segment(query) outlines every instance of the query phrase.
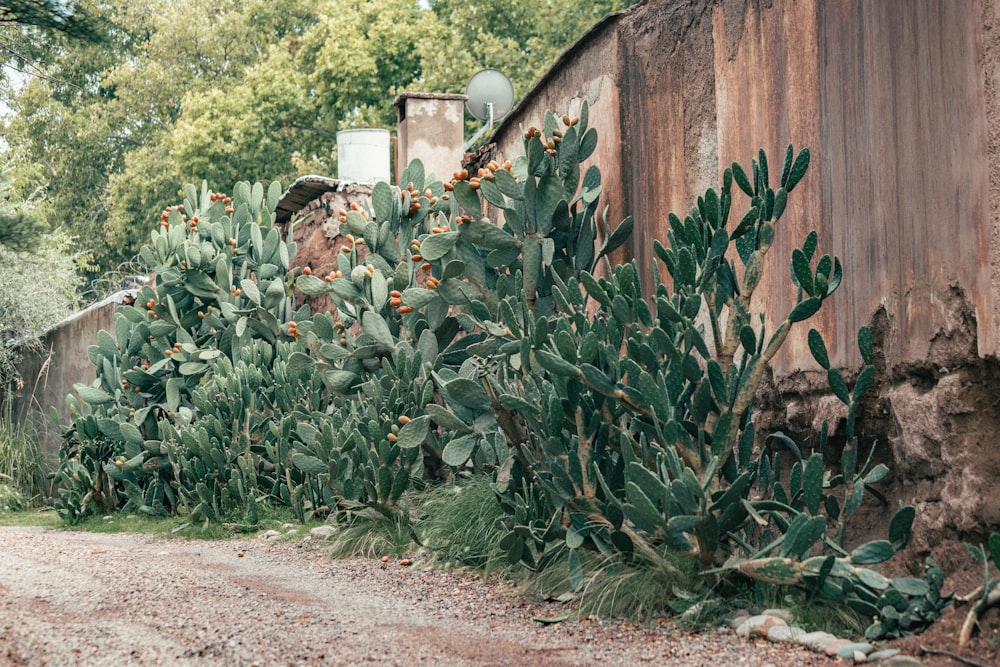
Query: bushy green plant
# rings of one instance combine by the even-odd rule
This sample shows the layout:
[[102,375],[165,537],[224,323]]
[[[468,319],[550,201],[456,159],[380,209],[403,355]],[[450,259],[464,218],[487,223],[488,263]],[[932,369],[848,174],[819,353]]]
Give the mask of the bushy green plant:
[[[869,487],[886,476],[887,467],[857,461],[856,408],[874,381],[873,342],[867,327],[857,337],[864,366],[850,388],[815,330],[807,332],[810,349],[848,413],[839,469],[825,467],[826,427],[808,457],[787,435],[773,433],[765,447],[752,421],[753,400],[768,364],[794,328],[815,314],[843,280],[839,260],[818,253],[814,232],[792,254],[789,271],[797,302],[769,334],[752,298],[790,193],[806,174],[810,153],[788,149],[774,190],[763,150],[749,172],[734,163],[683,220],[671,213],[667,245],[654,240],[653,282],[645,283],[635,262],[612,267],[606,258],[630,237],[631,218],[612,229],[600,212],[601,172],[585,165],[598,141],[584,104],[578,118],[546,116],[542,128],[527,128],[523,156],[442,182],[427,180],[419,161],[405,168],[399,187],[376,183],[370,202],[341,212],[338,269],[324,277],[305,270],[293,282],[305,294],[327,294],[336,305],[334,314],[292,313],[290,259],[294,252],[270,222],[278,190],[240,184],[231,202],[187,187],[184,208],[169,208],[142,257],[156,270],[157,283],[139,293],[144,308],[122,308],[113,335],[103,331],[91,351],[99,379],[69,401],[76,417],[63,452],[61,513],[70,520],[98,509],[118,507],[215,519],[241,509],[252,526],[259,496],[290,505],[301,520],[331,515],[394,526],[392,544],[415,537],[406,490],[473,475],[488,474],[500,504],[498,545],[510,563],[541,570],[559,565],[571,587],[582,591],[595,582],[586,574],[650,567],[679,585],[716,590],[746,580],[799,587],[812,597],[844,602],[880,622],[872,636],[894,632],[888,606],[903,614],[918,605],[922,619],[936,614],[928,581],[885,578],[869,567],[891,558],[909,539],[914,510],[903,506],[890,521],[887,537],[848,550],[847,526]],[[735,225],[729,224],[737,190],[745,195],[746,211]],[[621,590],[606,590],[621,607]]]
[[27,508],[29,503],[23,492],[12,485],[4,481],[0,481],[0,515],[23,510]]
[[[450,184],[457,204],[447,226],[438,225],[418,245],[438,281],[435,294],[411,285],[399,295],[402,304],[420,309],[438,301],[464,309],[478,330],[491,334],[457,373],[443,368],[434,377],[451,417],[434,416],[439,425],[480,428],[451,442],[454,463],[487,449],[499,454],[501,437],[510,453],[497,468],[496,483],[508,515],[503,545],[511,561],[542,568],[566,555],[572,582],[584,586],[581,548],[636,558],[669,569],[678,553],[696,559],[708,581],[737,576],[804,587],[812,593],[873,609],[871,600],[893,584],[865,566],[886,561],[909,540],[913,509],[902,507],[891,522],[888,537],[846,552],[846,523],[859,507],[866,488],[888,474],[885,466],[858,465],[854,427],[857,405],[874,381],[872,338],[865,327],[857,338],[865,365],[851,389],[831,363],[819,332],[809,331],[810,349],[827,374],[833,393],[847,405],[847,438],[838,472],[827,471],[822,457],[826,436],[808,459],[787,436],[774,435],[796,459],[785,477],[779,452],[757,449],[751,406],[767,366],[794,326],[815,314],[843,280],[839,260],[817,254],[817,235],[812,232],[792,255],[789,275],[799,298],[771,335],[765,330],[763,314],[754,312],[752,298],[790,193],[806,174],[810,153],[787,150],[776,190],[771,186],[767,159],[762,150],[749,176],[737,163],[725,171],[721,190],[708,190],[685,219],[670,215],[669,247],[653,241],[670,279],[655,266],[653,285],[644,286],[635,263],[610,268],[606,278],[594,277],[595,262],[627,239],[632,221],[605,232],[605,245],[595,253],[595,213],[601,178],[593,167],[580,179],[580,163],[591,153],[597,134],[587,127],[585,106],[578,122],[546,115],[544,131],[530,127],[525,136],[525,155],[507,170],[496,167],[469,180],[461,173]],[[734,184],[748,197],[747,211],[735,226],[729,226]],[[500,229],[482,220],[487,202],[504,221]],[[470,271],[479,264],[463,243],[481,247],[487,267]]]
[[9,510],[22,509],[33,504],[40,504],[45,498],[45,476],[49,465],[39,446],[36,432],[29,421],[15,421],[9,401],[0,411],[0,479],[0,483],[4,488],[4,500],[0,500],[0,504]]
[[72,312],[75,292],[81,282],[75,271],[73,241],[63,228],[51,230],[39,223],[35,214],[43,199],[40,189],[25,195],[17,192],[12,175],[12,162],[7,162],[0,170],[0,342],[0,382],[8,393],[15,391],[22,380],[16,373],[22,347],[35,344],[35,339]]
[[499,544],[505,532],[499,521],[503,516],[503,511],[499,503],[490,477],[485,475],[473,475],[469,479],[452,484],[435,486],[422,493],[419,499],[421,518],[417,525],[417,531],[421,542],[445,563],[475,568],[482,572],[485,576],[495,569],[507,565],[506,554]]

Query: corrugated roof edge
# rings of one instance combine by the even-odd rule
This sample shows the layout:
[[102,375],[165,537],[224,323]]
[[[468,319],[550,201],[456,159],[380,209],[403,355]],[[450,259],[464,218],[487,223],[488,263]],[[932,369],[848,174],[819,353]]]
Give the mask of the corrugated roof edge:
[[275,212],[275,220],[277,224],[285,224],[296,214],[304,208],[310,202],[328,192],[336,191],[351,182],[318,175],[306,175],[295,180],[280,197]]

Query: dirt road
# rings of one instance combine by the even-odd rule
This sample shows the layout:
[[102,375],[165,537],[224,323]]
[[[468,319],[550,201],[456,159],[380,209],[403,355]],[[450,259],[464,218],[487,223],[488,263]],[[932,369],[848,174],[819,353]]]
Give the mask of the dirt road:
[[34,528],[0,528],[0,665],[198,665],[640,665],[827,666],[831,662],[791,647],[742,641],[725,629],[702,635],[688,635],[671,623],[642,627],[617,622],[571,621],[546,626],[531,620],[533,616],[565,613],[561,607],[540,607],[514,595],[506,585],[445,573],[364,560],[330,561],[313,542],[270,542],[262,539],[216,542],[168,540],[141,535],[84,533]]

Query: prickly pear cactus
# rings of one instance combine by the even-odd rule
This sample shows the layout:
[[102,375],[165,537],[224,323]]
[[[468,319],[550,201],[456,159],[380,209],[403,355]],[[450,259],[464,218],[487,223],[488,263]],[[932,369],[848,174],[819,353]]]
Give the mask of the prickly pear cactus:
[[[887,467],[859,461],[855,422],[858,403],[874,383],[873,340],[866,328],[857,337],[864,365],[850,389],[817,331],[807,332],[810,350],[848,414],[839,471],[825,468],[826,429],[808,457],[789,437],[777,432],[766,449],[753,424],[753,400],[767,366],[793,329],[814,315],[843,282],[839,260],[817,253],[818,236],[810,233],[790,257],[789,272],[797,303],[769,333],[753,298],[789,196],[808,171],[809,153],[788,148],[775,189],[763,150],[748,171],[734,163],[683,219],[671,213],[666,243],[652,241],[658,262],[647,285],[634,262],[612,267],[609,258],[632,234],[631,218],[612,229],[599,211],[601,172],[587,163],[598,142],[584,103],[577,118],[546,113],[542,127],[525,130],[523,156],[430,183],[418,161],[405,168],[399,186],[378,183],[369,201],[341,211],[337,270],[320,277],[307,268],[293,282],[302,293],[330,295],[335,313],[293,312],[289,264],[295,250],[270,223],[279,189],[239,184],[232,198],[187,187],[184,205],[167,209],[142,256],[157,275],[156,285],[142,289],[138,306],[120,310],[114,333],[102,332],[90,352],[99,379],[68,399],[75,418],[63,450],[61,514],[71,521],[93,511],[120,508],[220,519],[241,511],[252,525],[258,498],[288,504],[302,520],[366,508],[407,520],[406,491],[470,474],[491,474],[503,509],[508,560],[537,568],[566,562],[573,586],[584,585],[581,549],[592,548],[611,558],[652,563],[666,571],[697,570],[708,587],[727,577],[796,585],[882,618],[872,637],[932,616],[941,601],[933,585],[884,578],[869,567],[893,556],[909,539],[914,509],[904,506],[892,517],[888,537],[847,550],[847,526],[869,489],[888,474]],[[730,218],[737,197],[747,210],[734,225]]]
[[261,184],[238,183],[232,196],[186,186],[184,203],[164,209],[160,222],[140,255],[155,277],[154,284],[140,289],[135,304],[117,309],[114,332],[101,331],[88,353],[98,377],[91,386],[76,385],[76,395],[66,398],[74,421],[67,434],[58,475],[61,486],[60,514],[70,521],[93,511],[126,508],[157,514],[173,511],[179,501],[174,468],[162,449],[165,425],[191,423],[196,413],[191,393],[211,379],[215,361],[225,358],[231,361],[258,339],[269,345],[298,338],[295,317],[308,318],[308,312],[293,313],[289,264],[296,248],[282,240],[273,222],[273,211],[282,190],[273,182],[266,192]]
[[[605,553],[646,560],[671,572],[685,558],[696,564],[709,582],[735,574],[765,580],[779,572],[796,573],[783,578],[838,600],[848,597],[858,606],[882,588],[864,584],[869,571],[854,566],[888,559],[908,541],[913,509],[904,507],[894,516],[890,538],[856,548],[855,559],[825,555],[843,553],[847,520],[856,512],[867,489],[888,474],[886,466],[859,465],[854,424],[858,401],[871,387],[874,375],[871,333],[862,328],[858,341],[865,364],[851,391],[839,370],[831,368],[824,343],[815,329],[808,334],[811,351],[828,375],[832,392],[848,407],[847,437],[837,475],[823,466],[824,430],[819,450],[806,459],[795,443],[779,432],[772,437],[795,458],[789,474],[783,476],[781,456],[759,447],[751,407],[766,367],[796,325],[814,315],[842,283],[842,269],[838,259],[817,254],[817,235],[812,232],[790,258],[790,280],[797,302],[772,333],[765,331],[762,314],[753,312],[753,295],[790,193],[806,174],[810,153],[788,148],[776,191],[771,187],[766,156],[761,152],[749,176],[737,163],[725,171],[721,190],[708,190],[684,220],[671,213],[667,244],[653,241],[658,259],[652,285],[644,285],[634,262],[612,268],[604,279],[594,275],[587,261],[546,275],[553,311],[539,309],[529,270],[524,266],[497,306],[502,371],[493,371],[483,383],[511,451],[495,477],[511,532],[504,541],[510,560],[536,567],[566,554],[572,583],[583,585],[579,549],[587,545]],[[735,185],[748,197],[747,211],[734,226],[729,224]],[[804,563],[823,557],[824,566],[814,578]]]

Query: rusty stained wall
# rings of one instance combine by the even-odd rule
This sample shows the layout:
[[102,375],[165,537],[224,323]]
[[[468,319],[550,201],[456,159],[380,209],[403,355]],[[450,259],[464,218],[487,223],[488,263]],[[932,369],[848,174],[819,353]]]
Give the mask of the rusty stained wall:
[[[505,156],[520,153],[520,128],[540,123],[543,110],[573,110],[586,98],[602,141],[594,160],[601,168],[612,223],[631,213],[638,229],[621,259],[636,258],[651,277],[652,239],[666,240],[667,211],[686,212],[706,187],[718,187],[722,170],[736,160],[748,168],[760,147],[769,154],[774,183],[786,145],[811,148],[811,172],[793,193],[768,259],[765,281],[757,290],[757,307],[769,313],[787,313],[795,303],[786,262],[812,228],[820,232],[819,251],[841,257],[846,283],[810,324],[824,332],[836,365],[856,365],[855,332],[884,307],[889,319],[884,350],[892,363],[919,361],[928,354],[932,339],[950,336],[963,300],[971,305],[977,324],[978,355],[996,352],[996,304],[990,278],[991,220],[987,218],[987,141],[983,70],[983,9],[981,0],[915,0],[911,2],[865,2],[861,0],[687,0],[644,3],[605,20],[564,57],[499,128],[494,140]],[[777,375],[814,366],[806,346],[805,326],[792,334],[775,364]],[[741,215],[747,200],[737,193],[733,215]]]
[[[887,340],[887,357],[901,361],[920,360],[928,354],[931,341],[941,331],[950,333],[960,303],[957,292],[975,308],[979,355],[996,353],[995,290],[989,279],[991,220],[986,216],[987,180],[986,119],[982,70],[982,7],[980,1],[928,0],[913,3],[822,3],[819,16],[821,129],[824,235],[845,264],[845,274],[852,278],[844,306],[837,306],[837,334],[842,338],[866,322],[865,316],[884,302],[892,322],[893,335]],[[852,85],[834,86],[839,79]]]

